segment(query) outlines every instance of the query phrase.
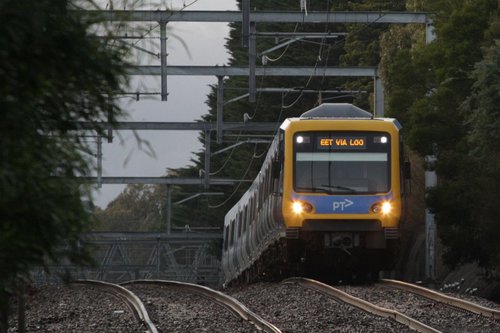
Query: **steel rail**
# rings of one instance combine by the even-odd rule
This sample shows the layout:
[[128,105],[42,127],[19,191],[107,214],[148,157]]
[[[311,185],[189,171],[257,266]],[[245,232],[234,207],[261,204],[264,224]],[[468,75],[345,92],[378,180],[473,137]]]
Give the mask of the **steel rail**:
[[443,294],[436,291],[413,284],[391,279],[382,279],[380,283],[388,286],[405,290],[424,297],[442,303],[486,317],[496,319],[500,319],[500,311],[498,310],[482,306],[478,304],[468,301]]
[[297,277],[286,279],[281,283],[290,284],[294,283],[299,285],[322,293],[350,305],[357,307],[362,310],[372,314],[386,318],[390,318],[410,328],[423,333],[440,333],[440,331],[412,318],[405,315],[397,311],[380,307],[362,299],[353,296],[338,289],[315,280]]
[[72,283],[73,284],[90,285],[95,286],[121,299],[131,310],[135,318],[140,322],[145,324],[149,333],[159,333],[156,327],[150,319],[147,311],[144,305],[140,299],[133,293],[129,290],[119,285],[111,283],[101,281],[91,280],[78,280]]
[[180,290],[184,292],[189,292],[197,294],[225,307],[238,316],[243,319],[250,322],[260,330],[271,333],[282,333],[278,328],[250,310],[244,305],[238,301],[236,299],[225,294],[207,287],[194,284],[175,281],[163,280],[133,280],[122,283],[122,285],[133,284],[147,284],[160,285]]

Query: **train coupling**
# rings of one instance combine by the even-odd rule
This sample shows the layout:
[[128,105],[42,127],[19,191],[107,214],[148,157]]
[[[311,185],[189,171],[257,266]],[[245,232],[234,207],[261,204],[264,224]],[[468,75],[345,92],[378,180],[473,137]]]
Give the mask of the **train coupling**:
[[351,248],[359,246],[360,241],[359,234],[349,233],[324,233],[324,248],[338,248],[342,249]]

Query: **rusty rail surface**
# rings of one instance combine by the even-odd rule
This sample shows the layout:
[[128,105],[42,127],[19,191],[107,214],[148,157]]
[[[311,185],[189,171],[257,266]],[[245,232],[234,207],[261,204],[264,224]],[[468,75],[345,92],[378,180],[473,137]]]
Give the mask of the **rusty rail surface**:
[[390,318],[410,328],[423,333],[440,333],[440,331],[412,318],[405,315],[397,311],[380,307],[362,299],[353,296],[338,289],[315,280],[304,278],[290,278],[283,281],[283,283],[291,284],[294,283],[299,285],[322,293],[337,300],[356,307],[369,313],[386,318]]
[[175,281],[161,280],[134,280],[122,283],[122,285],[133,284],[147,284],[160,285],[180,290],[180,291],[194,293],[206,298],[213,302],[223,306],[241,318],[250,322],[260,330],[270,333],[282,333],[277,327],[260,317],[234,298],[223,293],[204,286],[194,284]]
[[133,293],[129,290],[119,285],[111,283],[101,281],[91,280],[77,280],[72,284],[89,285],[94,286],[114,295],[126,303],[126,304],[131,310],[135,318],[140,322],[144,323],[149,333],[158,333],[158,330],[150,319],[147,311],[144,305],[140,299]]

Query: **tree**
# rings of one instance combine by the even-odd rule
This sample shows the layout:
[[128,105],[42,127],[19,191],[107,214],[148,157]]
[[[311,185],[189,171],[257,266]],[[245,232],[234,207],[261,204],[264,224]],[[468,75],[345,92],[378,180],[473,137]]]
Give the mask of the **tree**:
[[[500,234],[500,227],[497,222],[500,211],[500,194],[498,190],[500,183],[500,123],[498,106],[500,102],[500,44],[498,40],[490,46],[486,48],[483,60],[477,63],[471,77],[474,81],[470,95],[462,105],[460,111],[464,114],[465,122],[468,126],[468,133],[462,145],[464,154],[457,177],[443,185],[439,192],[434,194],[433,201],[441,227],[443,240],[448,247],[445,256],[446,261],[453,265],[461,264],[465,262],[476,261],[482,266],[491,270],[500,266],[500,245],[498,241]],[[460,216],[450,218],[458,209]],[[459,202],[463,208],[457,209]],[[449,200],[443,199],[453,195]]]
[[110,202],[105,211],[97,211],[95,214],[100,223],[93,229],[97,231],[159,231],[165,224],[164,210],[165,206],[165,186],[155,185],[129,184],[116,199]]
[[18,280],[28,278],[32,266],[67,260],[75,263],[88,262],[88,257],[79,249],[78,236],[87,228],[91,218],[81,199],[89,196],[89,191],[76,180],[74,176],[87,175],[92,168],[87,152],[89,147],[79,136],[77,121],[89,121],[108,120],[113,123],[123,114],[112,98],[125,82],[121,48],[106,48],[104,42],[89,35],[89,24],[79,20],[77,16],[69,13],[74,2],[66,0],[51,1],[47,0],[23,1],[1,0],[0,7],[0,116],[0,332],[7,332],[8,294],[14,291]]
[[[383,74],[385,80],[389,114],[403,120],[407,138],[411,148],[423,155],[433,154],[438,158],[435,168],[439,178],[438,186],[428,193],[428,205],[435,214],[440,238],[446,247],[445,262],[451,267],[467,262],[477,262],[483,267],[492,269],[498,265],[498,249],[496,244],[499,231],[495,221],[499,199],[495,189],[499,178],[495,148],[489,148],[494,141],[490,141],[498,131],[494,104],[499,102],[493,98],[498,92],[498,63],[493,55],[498,47],[493,41],[499,37],[498,4],[494,0],[466,1],[411,1],[411,6],[433,13],[433,21],[437,39],[427,46],[422,43],[423,39],[419,32],[411,27],[395,28],[385,35],[384,48],[386,53],[382,56]],[[481,51],[486,48],[487,54]]]

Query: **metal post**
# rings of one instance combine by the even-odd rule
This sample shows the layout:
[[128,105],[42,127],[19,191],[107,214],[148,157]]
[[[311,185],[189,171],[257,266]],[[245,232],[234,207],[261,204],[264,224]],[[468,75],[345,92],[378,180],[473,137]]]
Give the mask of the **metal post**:
[[379,76],[375,76],[374,79],[374,96],[374,115],[378,117],[383,117],[384,115],[384,89],[382,81]]
[[111,116],[112,114],[112,110],[113,106],[112,105],[111,100],[109,100],[108,119],[107,137],[108,143],[112,143],[113,141],[113,128],[111,124],[112,122]]
[[204,184],[206,189],[209,188],[210,178],[210,157],[211,153],[210,138],[210,131],[205,131],[205,153],[204,174]]
[[160,33],[161,51],[160,55],[161,61],[161,101],[167,101],[168,92],[167,91],[167,48],[166,41],[167,43],[166,30],[166,22],[160,21]]
[[256,22],[250,22],[250,26],[249,49],[249,102],[254,103],[256,99],[256,74],[255,76],[256,68]]
[[223,123],[223,119],[224,97],[224,77],[222,76],[218,76],[217,97],[217,118],[216,123],[217,137],[216,141],[218,144],[222,143],[223,139],[223,128],[222,130]]
[[102,155],[103,157],[102,150],[102,138],[99,134],[97,137],[97,188],[101,188],[102,186]]
[[427,23],[426,24],[426,35],[425,33],[426,40],[426,44],[430,44],[431,42],[435,40],[436,37],[434,27],[432,23],[433,22],[429,22]]
[[158,279],[160,278],[161,262],[161,254],[160,256],[161,248],[161,242],[159,237],[157,238],[156,247],[156,278]]
[[242,0],[241,11],[242,9],[242,47],[247,48],[249,47],[249,27],[250,5],[250,0]]
[[[430,280],[434,280],[436,276],[436,236],[437,232],[434,217],[434,213],[433,215],[427,207],[426,210],[425,219],[426,241],[426,278]],[[425,188],[428,189],[435,187],[437,183],[437,176],[434,170],[434,164],[436,160],[436,156],[426,156],[425,159],[426,163],[425,180]]]
[[169,235],[171,234],[171,212],[172,208],[171,199],[171,187],[172,186],[168,185],[166,187],[166,234]]

